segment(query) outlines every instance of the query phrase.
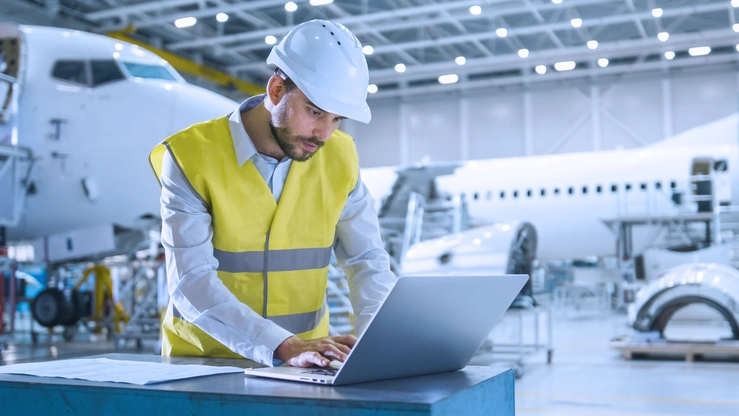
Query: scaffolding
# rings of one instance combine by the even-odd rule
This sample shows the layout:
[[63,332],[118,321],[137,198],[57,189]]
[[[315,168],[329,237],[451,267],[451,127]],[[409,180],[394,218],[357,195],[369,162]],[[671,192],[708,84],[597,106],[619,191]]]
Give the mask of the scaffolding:
[[634,258],[642,253],[635,252],[633,237],[635,228],[648,226],[657,227],[657,231],[654,235],[648,247],[662,246],[667,247],[683,246],[697,249],[726,244],[733,248],[733,264],[739,266],[739,206],[732,206],[717,195],[716,176],[712,172],[690,175],[688,191],[683,201],[683,194],[677,194],[673,196],[685,209],[679,212],[655,212],[650,210],[643,214],[620,215],[614,218],[606,218],[601,221],[618,237],[617,254],[620,267],[627,272],[634,268]]

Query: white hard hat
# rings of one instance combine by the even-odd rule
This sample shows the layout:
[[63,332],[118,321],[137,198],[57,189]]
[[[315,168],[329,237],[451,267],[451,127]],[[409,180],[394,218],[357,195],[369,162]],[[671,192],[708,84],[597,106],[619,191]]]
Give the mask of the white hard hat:
[[362,122],[367,124],[371,119],[371,113],[366,101],[369,79],[367,63],[360,42],[348,29],[341,24],[323,20],[313,20],[301,24],[290,31],[272,50],[266,62],[275,65],[287,74],[307,97],[312,102],[322,110]]

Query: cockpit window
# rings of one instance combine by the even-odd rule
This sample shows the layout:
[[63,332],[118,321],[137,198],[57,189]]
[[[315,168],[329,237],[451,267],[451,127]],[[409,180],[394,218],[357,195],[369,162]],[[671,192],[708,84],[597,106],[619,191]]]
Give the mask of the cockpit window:
[[138,78],[157,79],[172,81],[177,81],[176,79],[169,71],[166,67],[158,65],[150,65],[124,62],[125,67],[131,75]]
[[88,79],[85,62],[83,61],[57,61],[54,66],[52,72],[52,77],[77,84],[88,85]]
[[724,172],[728,170],[728,161],[724,159],[722,160],[718,160],[714,161],[714,171],[719,172]]
[[91,61],[92,77],[93,82],[92,83],[93,87],[103,84],[125,79],[123,74],[114,60],[95,60]]

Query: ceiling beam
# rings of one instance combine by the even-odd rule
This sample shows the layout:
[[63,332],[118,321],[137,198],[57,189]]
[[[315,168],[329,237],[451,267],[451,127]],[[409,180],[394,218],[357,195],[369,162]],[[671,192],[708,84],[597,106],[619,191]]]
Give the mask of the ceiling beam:
[[[164,24],[172,24],[178,19],[188,17],[194,17],[199,19],[213,17],[219,13],[238,13],[284,6],[285,1],[265,0],[260,0],[256,1],[242,2],[230,4],[224,4],[217,6],[198,9],[185,12],[179,11],[175,13],[131,21],[136,28],[144,28]],[[120,28],[121,24],[105,25],[104,30],[114,30]]]
[[123,6],[115,8],[110,8],[85,14],[87,18],[93,20],[100,20],[108,18],[127,16],[132,14],[152,12],[165,10],[169,8],[173,8],[200,4],[198,0],[166,0],[160,1],[154,0],[144,3],[140,3],[135,5]]
[[[548,23],[543,17],[537,8],[532,4],[530,0],[524,0],[526,7],[530,10],[532,14],[535,18],[540,24],[544,24]],[[547,32],[552,41],[556,46],[560,48],[564,48],[564,45],[556,34],[553,29],[549,29]]]
[[[355,35],[368,32],[368,30],[362,30],[359,24],[385,21],[436,13],[446,10],[466,10],[473,5],[480,5],[491,4],[496,6],[490,8],[492,15],[499,16],[511,15],[529,11],[517,1],[505,0],[466,0],[453,2],[402,8],[398,9],[351,16],[334,20],[350,28]],[[280,36],[286,34],[294,26],[283,26],[267,30],[255,31],[174,43],[168,46],[173,49],[191,48],[205,46],[217,43],[231,43],[262,39],[268,35]],[[596,4],[615,3],[617,0],[570,0],[567,4],[571,7]],[[405,24],[406,28],[428,26],[428,19],[409,19]],[[550,3],[537,6],[539,10],[555,9],[564,6]],[[383,31],[380,23],[372,26],[374,30]],[[480,18],[480,16],[471,16],[475,18]]]
[[[645,38],[649,36],[647,34],[641,19],[635,19],[635,22],[638,30],[641,36],[641,37]],[[633,0],[625,0],[627,8],[633,13],[637,12],[636,11],[635,4],[634,6]]]
[[[405,50],[423,48],[441,45],[470,42],[474,40],[482,40],[493,39],[497,37],[494,31],[459,35],[436,39],[398,43],[387,45],[382,45],[375,47],[375,53],[386,53],[401,49]],[[582,28],[595,27],[629,22],[635,19],[652,19],[651,11],[647,12],[640,12],[632,14],[616,15],[601,18],[589,19],[584,19]],[[527,26],[508,30],[509,36],[518,36],[542,33],[547,33],[551,30],[567,30],[573,28],[568,21],[548,24]],[[719,11],[727,8],[725,4],[711,4],[702,6],[691,6],[666,10],[663,15],[672,16],[680,16],[686,13],[690,13],[699,8],[703,12]]]
[[401,74],[391,69],[374,70],[370,72],[370,80],[375,83],[420,80],[449,73],[464,74],[472,72],[492,72],[525,67],[532,68],[536,65],[545,64],[552,64],[562,61],[590,61],[600,58],[613,58],[633,56],[648,53],[659,53],[669,50],[684,50],[691,47],[704,46],[723,46],[737,43],[737,35],[731,28],[717,30],[674,35],[666,42],[662,42],[655,38],[639,39],[603,44],[596,50],[590,50],[585,46],[560,49],[550,49],[538,52],[532,51],[527,59],[522,59],[516,54],[511,54],[486,58],[469,59],[464,67],[459,67],[453,62],[444,62],[419,66],[408,66],[406,72]]
[[[460,90],[467,91],[478,91],[489,88],[519,85],[527,85],[553,83],[560,83],[564,81],[576,81],[580,79],[590,82],[593,78],[591,72],[587,70],[575,70],[564,72],[548,72],[547,74],[528,77],[515,76],[491,79],[467,81],[464,84],[460,83],[444,85],[440,84],[382,90],[368,96],[370,106],[374,100],[401,97],[406,97],[438,93],[443,93]],[[616,76],[626,76],[651,73],[662,74],[666,67],[670,69],[691,68],[722,65],[739,62],[739,54],[679,58],[666,62],[651,62],[628,65],[614,65],[598,70],[599,77]]]

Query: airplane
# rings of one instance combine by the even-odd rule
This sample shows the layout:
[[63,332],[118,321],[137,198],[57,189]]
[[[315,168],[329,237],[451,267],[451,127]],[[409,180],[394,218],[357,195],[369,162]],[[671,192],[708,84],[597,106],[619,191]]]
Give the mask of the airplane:
[[[404,168],[386,167],[362,169],[362,177],[381,212],[397,192],[401,177],[415,171],[414,175],[422,175],[421,171],[428,170],[427,179],[433,182],[433,192],[415,189],[426,197],[430,193],[461,199],[472,217],[482,224],[509,223],[522,219],[536,228],[537,256],[540,261],[615,256],[617,252],[616,236],[602,220],[639,215],[676,215],[699,211],[691,176],[698,174],[712,176],[713,194],[719,206],[739,205],[739,115],[735,114],[645,147],[635,149],[477,160],[454,163],[426,163]],[[430,241],[411,248],[410,260],[426,262],[427,258],[444,252],[439,241]],[[634,229],[634,252],[640,252],[655,242],[658,232],[656,226]],[[468,240],[484,247],[486,238],[497,233],[494,228],[475,232]],[[427,270],[427,266],[412,265],[415,271]],[[407,203],[407,197],[395,203]]]
[[1,225],[7,225],[7,241],[30,241],[50,235],[106,224],[133,226],[143,216],[159,216],[159,188],[148,163],[148,153],[159,141],[195,123],[226,115],[234,109],[237,103],[216,93],[189,83],[168,63],[153,53],[134,45],[96,34],[49,27],[2,24],[0,28],[0,52],[3,56],[0,78],[0,156],[0,160],[10,161],[15,155],[18,167],[16,178],[0,180],[3,203],[0,207]]
[[[148,165],[147,154],[162,139],[194,123],[229,114],[238,103],[213,92],[187,83],[164,59],[133,44],[90,33],[56,28],[0,24],[2,64],[5,68],[0,75],[0,160],[23,154],[13,181],[3,180],[0,166],[0,225],[8,225],[8,241],[44,241],[49,246],[48,235],[63,235],[105,224],[134,227],[141,218],[158,218],[159,209],[159,188]],[[515,231],[536,229],[538,259],[580,258],[615,254],[616,241],[601,219],[631,212],[681,212],[692,208],[675,202],[676,192],[689,193],[691,172],[706,168],[717,180],[715,193],[723,204],[739,204],[737,127],[735,115],[641,149],[470,161],[451,165],[451,174],[439,175],[435,182],[441,193],[463,199],[471,216],[496,222],[492,229],[476,229],[480,236],[467,235],[469,244],[499,250],[517,238]],[[389,196],[400,169],[396,167],[362,169],[362,177],[378,203]],[[496,239],[495,247],[476,242]],[[71,247],[68,235],[59,244]]]

